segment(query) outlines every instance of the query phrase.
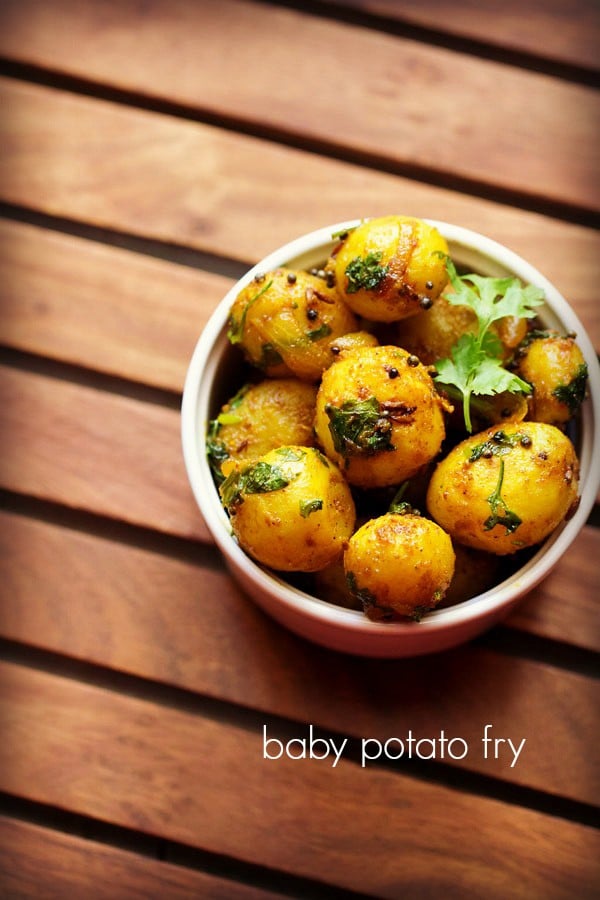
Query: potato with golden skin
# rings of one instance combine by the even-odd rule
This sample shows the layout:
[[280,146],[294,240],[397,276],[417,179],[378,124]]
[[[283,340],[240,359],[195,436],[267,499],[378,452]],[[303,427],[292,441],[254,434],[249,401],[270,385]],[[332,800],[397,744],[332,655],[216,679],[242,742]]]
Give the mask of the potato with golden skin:
[[350,231],[328,261],[326,270],[334,272],[338,289],[349,307],[356,313],[372,321],[391,322],[417,314],[439,296],[447,281],[444,255],[449,253],[447,243],[438,230],[421,220],[412,217],[392,215],[369,220]]
[[436,607],[444,597],[454,573],[455,557],[450,537],[441,527],[426,518],[411,514],[388,513],[370,520],[357,530],[350,540],[344,555],[344,567],[351,594],[362,603],[364,611],[370,618],[378,620],[397,616],[418,619],[426,612]]
[[432,476],[427,493],[427,507],[434,520],[451,535],[452,539],[471,547],[500,555],[506,555],[541,542],[562,522],[577,502],[579,464],[572,442],[556,427],[542,423],[523,422],[505,425],[502,429],[492,428],[471,437],[457,445],[437,466]]
[[230,516],[234,533],[241,547],[258,562],[276,570],[309,572],[318,571],[333,562],[344,549],[355,525],[355,507],[349,487],[337,467],[314,448],[291,446],[272,450],[250,464],[240,466],[230,473],[220,488],[221,498]]
[[515,370],[517,374],[532,386],[532,395],[528,398],[529,406],[529,419],[559,426],[563,425],[576,414],[585,396],[587,380],[587,365],[580,349],[572,336],[561,336],[556,333],[546,333],[532,339],[527,339],[517,352]]
[[317,396],[315,429],[319,443],[327,455],[341,467],[349,483],[365,488],[383,487],[397,484],[413,476],[438,453],[445,434],[443,411],[446,403],[436,391],[429,372],[416,358],[399,348],[391,346],[358,348],[335,362],[325,371]]
[[329,287],[325,279],[306,272],[281,268],[256,278],[239,293],[230,311],[228,336],[231,343],[240,345],[248,361],[270,377],[293,375],[305,381],[317,381],[325,367],[331,363],[330,341],[337,337],[357,330],[356,318],[333,287]]
[[317,386],[294,378],[280,379],[273,378],[244,386],[221,409],[217,417],[210,422],[207,443],[208,457],[216,477],[221,479],[221,465],[226,460],[250,460],[260,456],[272,449],[286,445],[314,446],[313,428]]

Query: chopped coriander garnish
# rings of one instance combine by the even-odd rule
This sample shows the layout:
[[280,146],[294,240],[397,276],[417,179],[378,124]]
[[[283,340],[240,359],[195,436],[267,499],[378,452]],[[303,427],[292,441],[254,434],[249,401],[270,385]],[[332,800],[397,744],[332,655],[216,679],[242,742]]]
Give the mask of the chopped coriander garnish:
[[575,413],[583,401],[585,397],[588,373],[587,363],[583,363],[577,368],[576,373],[570,382],[566,385],[559,385],[551,392],[559,401],[567,405],[571,414]]
[[458,388],[462,396],[465,426],[471,433],[470,400],[472,395],[491,395],[505,391],[531,393],[531,385],[503,367],[501,343],[490,329],[493,323],[508,316],[531,318],[535,316],[535,308],[543,303],[543,292],[533,285],[522,286],[517,277],[495,278],[473,274],[459,276],[450,258],[446,255],[446,267],[454,292],[443,295],[451,305],[464,305],[472,309],[477,319],[477,333],[464,333],[451,349],[450,357],[436,361],[436,382]]
[[231,411],[226,411],[228,412],[223,412],[218,415],[217,419],[218,425],[233,425],[238,424],[243,421],[243,417]]
[[507,505],[501,495],[501,491],[504,477],[504,459],[500,458],[500,465],[499,474],[496,487],[493,492],[487,499],[492,514],[484,521],[484,529],[487,531],[492,529],[498,524],[506,526],[506,534],[512,533],[519,527],[522,522],[521,518],[515,513],[508,509]]
[[288,485],[291,479],[278,467],[264,461],[260,461],[239,471],[232,471],[221,486],[220,490],[223,503],[226,507],[231,507],[242,500],[242,494],[266,493],[282,489]]
[[323,506],[323,499],[311,499],[313,500],[300,501],[299,507],[302,518],[306,518],[316,511],[322,510]]
[[245,324],[248,312],[251,307],[273,284],[273,280],[271,280],[262,287],[260,291],[247,302],[239,321],[236,323],[232,316],[230,319],[227,335],[230,343],[234,345],[242,341]]
[[469,462],[473,462],[481,458],[504,455],[508,453],[516,444],[520,443],[526,446],[531,442],[530,438],[523,432],[517,432],[513,434],[507,434],[502,430],[497,430],[491,438],[473,447],[469,457]]
[[221,469],[221,464],[229,458],[229,453],[224,442],[217,437],[220,425],[218,419],[213,419],[209,424],[206,443],[206,453],[209,464],[218,485],[225,479]]
[[381,252],[370,252],[364,257],[356,257],[350,262],[346,268],[345,273],[348,279],[348,284],[346,289],[348,293],[354,293],[361,289],[372,290],[378,287],[387,275],[389,271],[389,266],[380,264],[381,256]]
[[256,363],[257,367],[264,370],[277,366],[284,362],[283,358],[277,349],[270,343],[264,343],[261,348],[261,355],[259,359]]
[[347,400],[340,408],[328,403],[324,408],[329,418],[329,428],[336,451],[345,457],[362,455],[369,456],[381,451],[394,450],[391,440],[392,426],[388,410],[374,397],[362,401]]
[[306,332],[306,335],[309,340],[313,342],[318,340],[331,334],[332,330],[328,324],[324,323],[316,329]]

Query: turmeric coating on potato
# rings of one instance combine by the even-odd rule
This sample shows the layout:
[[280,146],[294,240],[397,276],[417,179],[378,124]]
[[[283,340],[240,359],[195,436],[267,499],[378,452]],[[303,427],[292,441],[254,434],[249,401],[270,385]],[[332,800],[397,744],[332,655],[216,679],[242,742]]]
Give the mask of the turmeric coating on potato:
[[418,359],[398,347],[378,346],[357,349],[333,364],[324,374],[317,396],[315,429],[319,443],[327,455],[339,465],[350,484],[366,488],[382,487],[397,484],[413,476],[437,454],[445,434],[443,411],[447,406],[435,389],[431,376]]
[[214,472],[219,478],[222,464],[227,460],[250,460],[260,456],[272,449],[286,445],[313,446],[314,442],[313,427],[317,386],[293,378],[281,379],[265,379],[254,385],[248,384],[241,388],[221,409],[217,417],[209,425],[208,455]]
[[270,451],[248,465],[237,465],[220,487],[221,498],[230,516],[234,533],[241,547],[258,562],[276,570],[312,572],[323,568],[335,560],[345,547],[355,525],[355,506],[349,487],[337,467],[314,448],[289,446]]
[[587,381],[587,367],[582,353],[573,336],[561,336],[555,333],[544,333],[537,337],[527,338],[516,354],[515,372],[532,386],[532,395],[528,398],[529,406],[529,416],[531,420],[559,426],[563,425],[576,414],[585,396]]
[[493,428],[473,436],[457,445],[437,466],[432,476],[427,493],[427,507],[434,520],[451,535],[452,539],[471,547],[501,555],[509,554],[541,542],[563,521],[577,502],[579,465],[572,442],[556,427],[542,423],[523,422],[508,424],[501,429]]
[[419,219],[393,215],[369,220],[350,231],[328,261],[326,271],[334,272],[338,289],[349,307],[356,313],[374,321],[391,322],[419,313],[423,308],[428,308],[441,292],[447,281],[444,259],[448,251],[447,243],[437,229]]
[[307,381],[317,381],[325,367],[330,364],[332,357],[329,345],[332,339],[357,330],[356,317],[325,279],[303,271],[295,271],[284,267],[257,277],[239,293],[230,311],[228,336],[231,343],[240,345],[248,361],[271,377],[294,376]]
[[351,594],[362,603],[365,614],[376,620],[400,616],[418,619],[426,612],[436,607],[444,597],[454,574],[455,558],[451,540],[447,533],[435,523],[418,515],[388,513],[370,520],[353,535],[344,554],[344,567]]

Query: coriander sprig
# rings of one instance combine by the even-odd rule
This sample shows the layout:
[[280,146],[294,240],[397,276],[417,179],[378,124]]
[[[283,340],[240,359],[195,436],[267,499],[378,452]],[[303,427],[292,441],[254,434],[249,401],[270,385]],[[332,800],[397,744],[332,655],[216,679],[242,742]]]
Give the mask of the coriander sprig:
[[460,276],[450,258],[446,255],[446,269],[454,291],[443,296],[450,304],[470,307],[475,314],[477,321],[477,333],[464,333],[451,348],[450,357],[436,361],[436,382],[458,389],[462,397],[464,421],[468,432],[472,431],[470,412],[471,395],[493,395],[504,391],[530,393],[531,385],[503,367],[501,342],[490,329],[494,322],[506,317],[531,318],[536,315],[535,308],[543,303],[544,297],[542,290],[532,285],[523,286],[517,277],[497,278],[472,274]]

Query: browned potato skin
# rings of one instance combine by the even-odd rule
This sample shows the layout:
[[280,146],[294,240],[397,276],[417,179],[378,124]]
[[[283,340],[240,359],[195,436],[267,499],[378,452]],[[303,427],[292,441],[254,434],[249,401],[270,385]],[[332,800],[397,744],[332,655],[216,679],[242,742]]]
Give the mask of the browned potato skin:
[[219,414],[226,422],[219,425],[217,437],[224,444],[230,458],[237,460],[250,460],[258,457],[273,449],[286,445],[314,446],[313,428],[317,386],[295,379],[273,379],[264,380],[254,385],[249,385],[237,395],[232,408],[231,401],[224,405]]
[[[396,337],[397,343],[405,349],[419,357],[423,363],[433,365],[438,360],[449,357],[452,347],[463,333],[477,333],[477,320],[474,312],[469,307],[452,305],[445,297],[446,292],[439,297],[430,309],[399,323]],[[527,320],[514,317],[506,317],[493,325],[492,330],[496,333],[504,348],[504,360],[510,358],[514,350],[525,336],[527,329]]]
[[[423,298],[428,298],[427,302],[437,298],[447,281],[444,257],[436,254],[448,254],[447,242],[436,229],[419,219],[394,215],[371,219],[350,232],[328,262],[327,269],[334,272],[338,289],[349,307],[358,314],[373,321],[390,322],[421,312]],[[381,253],[379,266],[388,266],[388,271],[381,283],[370,289],[364,287],[352,293],[347,271],[348,267],[356,258],[365,259],[371,253]]]
[[[332,339],[357,329],[356,318],[334,288],[330,288],[323,279],[306,272],[281,268],[262,276],[260,281],[254,280],[239,293],[230,312],[230,341],[240,344],[248,360],[270,377],[293,375],[305,381],[317,381],[325,367],[330,364],[332,356],[329,345]],[[270,356],[265,359],[265,346],[272,348]],[[273,360],[273,350],[280,357]]]
[[568,386],[577,376],[585,361],[580,349],[573,338],[569,336],[562,337],[558,334],[533,340],[516,354],[516,373],[532,385],[532,393],[529,399],[529,412],[528,416],[531,420],[560,426],[565,424],[578,411],[561,400],[554,393],[557,388]]
[[[494,427],[471,437],[456,446],[437,466],[432,476],[427,493],[427,506],[430,514],[451,536],[453,540],[474,548],[501,555],[511,554],[524,547],[532,546],[544,540],[564,519],[577,501],[579,464],[572,443],[559,429],[543,423],[524,422],[503,426],[502,431],[517,442],[503,455],[482,456],[474,461],[469,460],[473,448],[493,439],[498,430]],[[493,511],[489,501],[498,487],[502,461],[504,465],[504,475],[500,495],[507,508],[521,519],[521,523],[511,534],[502,523],[486,530],[486,523]],[[526,447],[521,442],[521,435],[529,442]]]
[[[325,453],[341,467],[349,483],[365,488],[382,487],[397,484],[413,476],[438,453],[445,434],[443,413],[444,401],[436,391],[428,370],[414,359],[415,365],[409,364],[410,354],[400,348],[388,346],[359,348],[335,362],[324,374],[317,396],[315,427],[317,438]],[[372,397],[392,409],[396,406],[398,410],[388,419],[391,426],[390,440],[394,449],[381,450],[370,455],[343,455],[336,450],[330,428],[330,418],[327,411],[329,405],[339,409],[347,402],[365,401]],[[398,373],[397,377],[389,377],[394,368]]]
[[[257,561],[275,570],[286,571],[314,572],[325,567],[338,558],[346,546],[355,524],[355,507],[349,487],[336,466],[315,449],[294,446],[272,450],[252,463],[262,462],[277,466],[290,480],[286,486],[263,493],[241,493],[240,501],[228,506],[234,533],[243,549]],[[322,507],[307,515],[302,515],[301,504],[315,499],[322,499]],[[290,450],[301,456],[300,460],[287,461],[282,455],[283,450]]]
[[370,618],[379,619],[394,616],[418,618],[425,612],[438,606],[454,575],[455,557],[450,537],[434,522],[417,515],[388,513],[380,517],[370,520],[353,534],[344,555],[344,568],[352,591],[362,599],[364,610]]

